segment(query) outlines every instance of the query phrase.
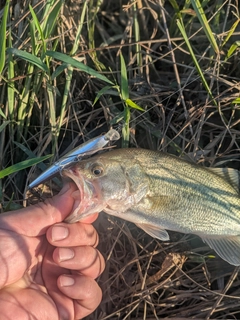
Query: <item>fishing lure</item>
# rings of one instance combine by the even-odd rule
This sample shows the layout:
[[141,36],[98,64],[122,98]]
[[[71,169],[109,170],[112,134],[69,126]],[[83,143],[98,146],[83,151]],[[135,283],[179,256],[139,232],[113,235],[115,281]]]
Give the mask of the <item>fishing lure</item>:
[[77,147],[59,159],[51,166],[46,170],[37,178],[29,184],[28,188],[30,189],[35,187],[40,184],[45,182],[50,179],[51,179],[61,172],[64,169],[68,168],[76,162],[80,161],[83,157],[87,155],[91,155],[95,153],[104,147],[108,142],[117,140],[120,138],[120,134],[116,130],[112,129],[105,134],[91,139]]

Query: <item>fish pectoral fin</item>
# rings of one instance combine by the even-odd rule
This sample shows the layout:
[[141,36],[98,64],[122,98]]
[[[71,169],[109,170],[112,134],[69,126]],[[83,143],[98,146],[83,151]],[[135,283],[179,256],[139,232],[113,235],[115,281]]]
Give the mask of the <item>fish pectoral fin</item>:
[[164,229],[161,229],[158,227],[153,226],[153,225],[141,223],[138,223],[137,226],[142,229],[148,234],[154,238],[156,238],[163,241],[168,241],[170,239],[169,236],[168,232]]
[[207,243],[222,259],[226,261],[230,264],[232,265],[239,266],[240,264],[240,234],[239,236],[235,236],[223,238],[213,239],[207,238],[203,238],[203,241]]

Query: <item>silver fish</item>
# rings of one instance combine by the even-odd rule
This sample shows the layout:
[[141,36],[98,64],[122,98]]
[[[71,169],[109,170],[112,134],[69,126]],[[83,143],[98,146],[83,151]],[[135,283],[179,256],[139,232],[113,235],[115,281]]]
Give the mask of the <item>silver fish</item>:
[[110,141],[114,141],[120,139],[120,134],[116,130],[112,129],[105,134],[91,139],[77,147],[62,157],[46,170],[37,178],[32,182],[28,186],[29,189],[33,188],[42,183],[54,177],[64,169],[72,165],[86,155],[91,155],[95,153],[101,149]]
[[231,170],[224,174],[221,170],[205,168],[185,161],[172,155],[159,152],[141,149],[121,149],[104,153],[82,161],[71,167],[63,170],[63,175],[71,178],[76,184],[80,192],[80,205],[65,221],[72,223],[78,221],[96,212],[102,211],[132,222],[152,236],[164,241],[170,240],[166,229],[185,233],[190,233],[198,235],[221,257],[232,265],[240,266],[240,201],[238,185],[238,175],[235,170]]

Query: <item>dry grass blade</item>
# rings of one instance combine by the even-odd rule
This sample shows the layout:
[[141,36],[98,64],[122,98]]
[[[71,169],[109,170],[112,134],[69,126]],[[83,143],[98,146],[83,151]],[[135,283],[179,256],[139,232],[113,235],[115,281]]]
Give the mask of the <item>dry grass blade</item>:
[[209,313],[206,318],[206,320],[209,320],[212,315],[216,310],[216,309],[220,304],[224,296],[231,287],[234,281],[238,275],[240,268],[240,267],[236,267],[229,280],[222,293],[224,295],[220,297],[219,297],[212,308],[212,309]]

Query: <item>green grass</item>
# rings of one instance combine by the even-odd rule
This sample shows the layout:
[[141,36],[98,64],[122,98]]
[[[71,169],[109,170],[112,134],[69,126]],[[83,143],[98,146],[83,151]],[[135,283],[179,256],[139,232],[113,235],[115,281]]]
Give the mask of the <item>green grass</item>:
[[[187,0],[153,1],[143,0],[126,2],[101,0],[79,1],[58,1],[54,0],[35,2],[25,0],[21,4],[9,2],[0,11],[0,173],[0,195],[2,210],[8,210],[24,205],[27,196],[29,204],[32,200],[30,192],[26,195],[27,185],[43,171],[53,161],[79,144],[114,127],[121,132],[122,138],[117,147],[140,147],[170,152],[207,166],[227,166],[239,169],[240,118],[239,65],[239,10],[237,1],[205,1]],[[229,283],[235,274],[232,268],[224,264],[219,268],[221,261],[211,256],[211,251],[201,243],[195,246],[195,239],[173,233],[172,243],[161,243],[150,238],[130,224],[102,215],[96,225],[100,235],[100,249],[107,259],[106,271],[99,281],[104,290],[103,303],[89,319],[134,319],[183,318],[199,317],[203,319],[230,319],[239,318],[239,299],[238,278]],[[61,183],[56,180],[39,189],[43,196],[58,192]],[[223,278],[232,289],[225,295]],[[51,158],[39,163],[44,158],[52,154]],[[28,168],[34,162],[36,166]]]

